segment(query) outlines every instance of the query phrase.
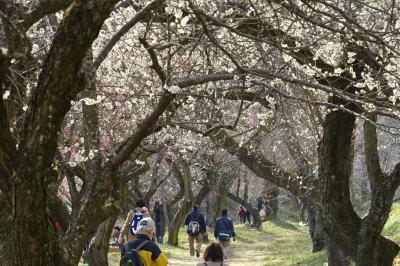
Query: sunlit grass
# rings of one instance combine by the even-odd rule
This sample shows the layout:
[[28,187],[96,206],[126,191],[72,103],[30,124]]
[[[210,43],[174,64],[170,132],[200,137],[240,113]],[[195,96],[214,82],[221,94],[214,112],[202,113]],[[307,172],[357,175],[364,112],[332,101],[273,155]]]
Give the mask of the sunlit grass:
[[[400,203],[394,203],[391,210],[388,220],[383,230],[382,234],[392,240],[399,244],[400,244]],[[395,261],[394,265],[399,266],[400,266],[400,256],[398,255]]]

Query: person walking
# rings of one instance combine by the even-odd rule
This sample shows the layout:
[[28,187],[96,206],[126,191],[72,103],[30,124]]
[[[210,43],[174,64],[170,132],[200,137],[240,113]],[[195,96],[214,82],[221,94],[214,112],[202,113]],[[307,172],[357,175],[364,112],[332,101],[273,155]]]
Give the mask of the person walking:
[[156,229],[155,222],[150,218],[143,218],[139,223],[136,232],[136,239],[132,241],[125,242],[121,260],[120,265],[132,265],[127,262],[130,261],[134,261],[140,259],[144,266],[166,266],[168,263],[167,257],[165,255],[160,249],[152,240],[154,237]]
[[165,220],[164,207],[162,198],[156,200],[153,212],[154,214],[154,219],[156,227],[156,237],[157,243],[163,244],[163,239],[165,232],[165,225],[166,227]]
[[236,238],[236,233],[235,233],[233,224],[232,220],[228,217],[227,210],[228,209],[223,209],[221,213],[222,215],[221,217],[217,218],[216,223],[214,230],[214,236],[215,238],[221,246],[225,254],[225,259],[226,257],[226,248],[229,246],[231,237],[235,242]]
[[246,208],[245,213],[245,223],[247,221],[250,225],[251,223],[251,213],[248,208],[247,210]]
[[[200,250],[202,243],[203,239],[203,235],[206,235],[206,225],[204,217],[202,213],[198,210],[199,206],[197,205],[193,205],[192,210],[186,217],[184,223],[187,227],[187,230],[189,246],[190,255],[193,256],[196,254],[196,257],[200,257]],[[194,243],[196,240],[196,248],[194,248]]]
[[245,223],[245,211],[243,206],[240,206],[238,211],[237,213],[239,217],[240,223],[241,224]]
[[203,262],[197,264],[196,266],[228,266],[228,265],[224,263],[224,255],[222,247],[217,243],[215,242],[211,242],[207,247],[204,252],[203,258]]
[[145,201],[140,198],[136,200],[136,208],[133,209],[128,212],[127,217],[121,231],[120,235],[118,239],[118,243],[121,244],[123,243],[123,238],[126,234],[127,236],[127,241],[130,241],[135,239],[136,231],[138,225],[141,220],[145,217],[151,216],[150,215],[146,207],[145,206]]

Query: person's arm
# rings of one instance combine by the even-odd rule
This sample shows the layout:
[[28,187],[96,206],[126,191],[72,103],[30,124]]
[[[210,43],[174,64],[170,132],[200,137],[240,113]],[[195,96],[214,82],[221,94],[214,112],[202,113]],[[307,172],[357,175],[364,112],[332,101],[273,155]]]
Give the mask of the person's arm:
[[218,237],[218,232],[219,224],[219,220],[217,220],[214,228],[214,236],[216,240]]
[[190,212],[186,217],[184,223],[185,225],[189,225],[190,217]]
[[207,231],[205,220],[204,216],[202,215],[201,214],[199,219],[200,223],[201,231],[203,233],[206,233]]
[[231,229],[230,227],[231,234],[233,238],[233,241],[237,240],[236,239],[236,234],[234,230],[234,226],[232,220],[230,220],[230,225]]
[[122,244],[123,240],[123,236],[128,232],[128,229],[132,220],[133,213],[131,209],[128,213],[127,217],[123,226],[121,230],[120,235],[118,239],[118,243],[121,244]]

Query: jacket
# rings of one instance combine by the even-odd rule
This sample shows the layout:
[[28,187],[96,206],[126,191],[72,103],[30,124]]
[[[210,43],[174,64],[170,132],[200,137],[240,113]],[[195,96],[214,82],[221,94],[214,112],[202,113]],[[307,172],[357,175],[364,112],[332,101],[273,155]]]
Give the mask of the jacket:
[[221,233],[228,233],[231,237],[235,237],[236,236],[236,232],[235,234],[233,223],[231,219],[224,215],[224,216],[219,217],[216,221],[216,224],[214,230],[214,234],[215,238],[218,238],[218,235]]
[[139,234],[136,236],[136,240],[130,241],[127,244],[130,249],[133,249],[140,245],[142,242],[147,240],[150,241],[150,242],[144,245],[138,252],[139,256],[141,257],[142,261],[145,266],[166,266],[168,263],[167,258],[165,255],[155,243],[151,242],[152,241],[145,235]]
[[191,212],[186,216],[184,224],[188,226],[191,220],[197,217],[197,219],[199,223],[200,229],[200,233],[206,233],[206,225],[205,220],[203,214],[201,214],[198,210],[194,210]]

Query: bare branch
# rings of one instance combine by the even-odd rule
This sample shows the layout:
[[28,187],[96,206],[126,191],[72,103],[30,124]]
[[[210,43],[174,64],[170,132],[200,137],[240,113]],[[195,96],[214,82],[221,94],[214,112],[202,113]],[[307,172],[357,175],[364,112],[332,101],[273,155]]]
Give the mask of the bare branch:
[[[371,184],[372,189],[382,185],[383,178],[382,173],[381,167],[380,165],[378,152],[377,148],[378,144],[377,134],[375,125],[372,124],[368,121],[364,121],[364,137],[365,159],[367,167],[368,178]],[[371,121],[376,122],[377,117],[376,114],[368,114],[367,116]]]
[[41,0],[37,6],[31,12],[26,14],[23,19],[20,23],[22,24],[24,31],[28,30],[31,26],[42,18],[46,16],[57,12],[65,9],[70,6],[73,2],[73,0]]
[[91,66],[92,71],[96,71],[115,45],[126,33],[153,10],[159,7],[165,0],[154,0],[141,10],[130,20],[123,26],[121,28],[117,33],[113,35],[109,42],[106,45],[100,52],[95,60]]
[[154,50],[149,44],[146,40],[145,38],[139,38],[140,43],[142,44],[145,49],[146,47],[146,49],[149,54],[152,61],[152,65],[151,68],[153,68],[159,77],[162,83],[163,86],[164,84],[165,86],[167,77],[164,71],[159,63],[157,56]]
[[[155,126],[159,118],[165,111],[169,105],[175,97],[175,95],[170,93],[166,92],[160,99],[158,104],[152,112],[139,124],[136,132],[125,140],[119,147],[116,152],[115,156],[109,160],[108,164],[114,169],[119,166],[124,162],[125,162],[132,152],[140,145],[141,141],[149,135],[153,133]],[[181,88],[197,85],[213,81],[224,80],[230,80],[234,79],[235,74],[227,73],[217,73],[213,74],[184,79],[175,81],[171,83],[180,87]]]

